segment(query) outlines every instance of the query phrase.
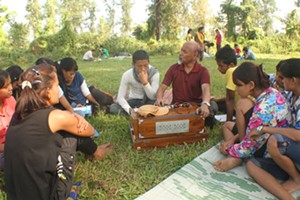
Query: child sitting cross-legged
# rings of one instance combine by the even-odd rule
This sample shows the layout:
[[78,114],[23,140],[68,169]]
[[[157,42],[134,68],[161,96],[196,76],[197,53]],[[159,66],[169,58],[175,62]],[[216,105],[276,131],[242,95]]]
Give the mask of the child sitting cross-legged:
[[288,114],[285,98],[276,90],[270,87],[268,76],[263,70],[261,65],[258,66],[250,62],[244,62],[233,72],[233,80],[236,85],[236,89],[239,95],[243,98],[247,97],[250,95],[255,98],[255,102],[253,112],[248,123],[245,136],[239,143],[233,144],[226,149],[229,157],[225,159],[217,161],[214,165],[214,168],[219,171],[227,171],[241,164],[244,159],[249,158],[254,155],[259,156],[264,152],[265,144],[269,137],[268,133],[263,134],[254,141],[249,139],[248,135],[251,130],[261,130],[263,125],[274,127],[279,127],[286,124],[286,118]]

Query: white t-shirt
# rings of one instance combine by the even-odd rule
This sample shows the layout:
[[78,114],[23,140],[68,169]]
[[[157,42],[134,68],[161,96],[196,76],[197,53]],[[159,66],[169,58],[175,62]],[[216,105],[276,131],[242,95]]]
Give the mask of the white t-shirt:
[[89,60],[93,59],[93,55],[91,50],[90,50],[86,52],[83,57],[83,60]]
[[[147,85],[144,85],[136,81],[133,75],[133,68],[130,68],[130,69],[123,73],[118,93],[117,99],[117,103],[128,113],[129,113],[130,106],[125,98],[126,93],[128,88],[129,88],[129,99],[143,99],[146,94],[149,99],[154,100],[156,99],[156,93],[158,89],[159,85],[159,79],[160,77],[159,72],[154,75],[148,83]],[[153,66],[149,65],[149,69]]]

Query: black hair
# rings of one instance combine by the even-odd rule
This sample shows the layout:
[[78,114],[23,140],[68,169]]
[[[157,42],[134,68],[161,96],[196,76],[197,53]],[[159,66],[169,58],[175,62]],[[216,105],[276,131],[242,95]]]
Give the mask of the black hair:
[[5,86],[5,84],[10,75],[9,74],[7,71],[0,69],[0,89],[4,87],[2,86]]
[[283,60],[279,62],[276,66],[276,72],[279,72],[280,67],[287,61],[285,60]]
[[43,63],[29,68],[19,77],[21,82],[25,81],[29,82],[29,85],[24,86],[21,93],[16,106],[16,112],[15,112],[17,119],[22,119],[31,113],[37,110],[45,108],[49,106],[46,101],[48,97],[46,93],[47,89],[52,87],[56,77],[56,71],[55,67],[47,63]]
[[53,66],[57,65],[56,64],[52,59],[45,57],[40,57],[42,58],[38,58],[35,63],[37,65],[44,63],[47,63]]
[[13,82],[18,80],[20,75],[25,71],[18,65],[13,65],[9,67],[6,70],[9,74],[11,81],[12,84]]
[[225,64],[230,65],[228,64],[233,63],[236,67],[237,61],[237,60],[235,52],[230,46],[231,45],[225,45],[225,46],[218,50],[216,54],[216,60],[219,62],[223,62]]
[[193,31],[190,27],[187,32],[187,34],[191,33]]
[[248,47],[244,47],[243,50],[244,51],[248,52]]
[[234,44],[234,47],[237,47],[238,45],[239,44]]
[[38,65],[44,63],[54,66],[56,69],[58,74],[60,71],[61,71],[58,62],[56,62],[49,58],[45,57],[41,57],[37,59],[35,63],[35,65]]
[[200,31],[204,29],[204,27],[202,26],[198,28],[198,31]]
[[59,65],[61,70],[68,71],[78,71],[78,67],[77,63],[74,59],[70,57],[65,57],[67,58],[62,58],[64,59],[60,60]]
[[247,84],[252,81],[255,83],[255,87],[258,88],[262,89],[266,89],[271,86],[270,85],[269,77],[263,70],[262,64],[258,66],[251,62],[244,62],[234,70],[233,75],[233,80],[234,84],[239,86],[240,85],[239,81],[244,82],[242,83]]
[[149,62],[149,56],[147,52],[143,50],[137,50],[137,52],[136,50],[132,56],[132,62],[134,63],[139,60],[148,60]]
[[298,58],[292,58],[285,60],[281,61],[278,65],[279,71],[284,77],[291,78],[293,77],[300,78],[300,59]]

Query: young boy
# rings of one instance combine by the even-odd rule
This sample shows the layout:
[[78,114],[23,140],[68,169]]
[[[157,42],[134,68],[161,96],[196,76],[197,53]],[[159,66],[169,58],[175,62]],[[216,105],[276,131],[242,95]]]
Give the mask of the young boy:
[[[252,100],[248,98],[244,98],[240,99],[236,91],[236,87],[233,82],[232,75],[234,71],[237,67],[237,60],[235,52],[228,44],[223,47],[216,54],[216,61],[218,65],[218,70],[226,76],[226,96],[218,99],[214,99],[217,103],[220,111],[226,112],[226,122],[222,125],[223,141],[221,142],[220,151],[225,154],[227,154],[226,148],[234,143],[239,141],[244,137],[247,125],[252,113],[252,109],[254,104]],[[232,122],[234,114],[236,117],[236,122]]]

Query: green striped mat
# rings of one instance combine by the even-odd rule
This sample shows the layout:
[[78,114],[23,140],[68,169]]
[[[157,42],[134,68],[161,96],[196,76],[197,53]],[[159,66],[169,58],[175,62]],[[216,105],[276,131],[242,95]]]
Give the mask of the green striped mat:
[[[244,166],[240,166],[224,173],[214,170],[213,163],[221,159],[225,158],[218,150],[218,144],[196,158],[153,188],[144,194],[138,197],[136,200],[177,200],[177,199],[184,200],[220,200],[218,199],[227,200],[256,200],[260,199],[269,200],[277,199],[254,182],[252,178],[248,176]],[[300,190],[292,194],[300,200]]]

